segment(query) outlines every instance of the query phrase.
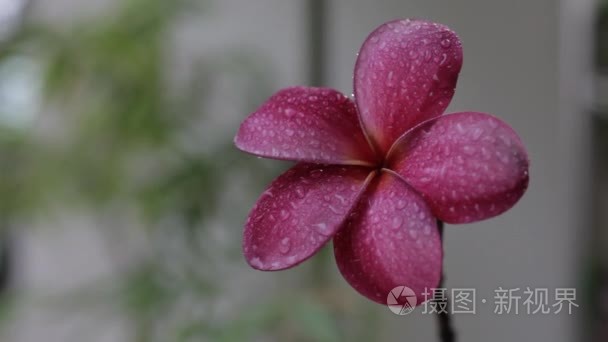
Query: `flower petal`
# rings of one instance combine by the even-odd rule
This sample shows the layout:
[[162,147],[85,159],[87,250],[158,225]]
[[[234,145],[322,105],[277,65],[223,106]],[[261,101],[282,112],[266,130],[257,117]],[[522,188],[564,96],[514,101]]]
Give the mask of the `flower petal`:
[[284,89],[275,94],[243,122],[235,139],[236,146],[242,150],[260,156],[278,159],[302,161],[318,163],[362,165],[373,164],[374,159],[373,154],[361,128],[354,104],[351,100],[336,90],[325,88],[301,87],[294,87]]
[[510,126],[498,119],[487,114],[471,112],[464,112],[444,116],[425,122],[404,135],[395,145],[389,156],[389,168],[397,172],[425,198],[438,218],[449,223],[464,223],[482,220],[498,215],[512,207],[521,197],[527,188],[529,162],[527,153],[520,139]]
[[425,288],[434,288],[438,286],[441,276],[443,252],[437,222],[422,197],[395,175],[383,171],[381,176],[372,182],[359,202],[359,204],[345,225],[334,238],[334,250],[338,266],[342,274],[352,287],[368,298],[382,304],[387,304],[387,297],[390,291],[398,286],[407,286],[416,293],[418,305],[424,301]]
[[293,267],[311,256],[327,242],[341,226],[367,184],[366,178],[373,176],[372,169],[355,166],[325,166],[301,163],[295,166],[277,178],[261,196],[250,213],[245,226],[243,246],[245,256],[249,264],[254,268],[262,270],[277,270]]
[[429,22],[416,20],[397,20],[384,24],[371,33],[361,48],[355,67],[354,93],[364,127],[381,152],[386,152],[395,140],[410,128],[421,122],[442,114],[452,98],[462,63],[462,50],[460,41],[454,32],[445,26]]

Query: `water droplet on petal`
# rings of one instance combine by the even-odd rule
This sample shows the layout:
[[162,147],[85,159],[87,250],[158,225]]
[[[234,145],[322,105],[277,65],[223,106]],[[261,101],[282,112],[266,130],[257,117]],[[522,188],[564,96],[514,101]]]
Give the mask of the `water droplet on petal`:
[[255,257],[251,259],[250,263],[253,267],[258,268],[263,268],[264,265],[260,258],[256,257]]
[[403,200],[398,200],[397,205],[396,203],[396,207],[399,209],[401,209],[405,208],[406,204],[407,203]]
[[410,229],[408,232],[411,238],[415,240],[418,238],[418,231],[414,229]]
[[468,155],[473,155],[475,153],[475,149],[471,146],[467,145],[466,144],[463,148],[464,153]]
[[388,74],[386,81],[386,86],[389,87],[394,87],[395,85],[395,81],[393,77],[393,71],[390,71]]
[[342,210],[339,208],[337,208],[331,205],[328,206],[328,207],[334,214],[338,215],[343,214],[343,210]]
[[330,231],[329,233],[328,227],[326,223],[322,222],[323,223],[314,224],[313,226],[318,233],[324,235],[329,235]]
[[291,248],[291,245],[290,238],[286,237],[281,240],[279,247],[279,251],[283,254],[285,254],[289,252]]
[[284,111],[285,116],[289,117],[293,117],[295,115],[296,111],[290,108],[289,108]]
[[451,46],[451,42],[450,39],[446,39],[448,38],[444,39],[440,43],[443,48],[449,48]]
[[400,216],[395,216],[392,221],[392,228],[395,229],[399,229],[397,228],[401,227],[403,220]]
[[338,200],[341,205],[346,205],[347,203],[347,201],[345,197],[341,195],[337,194],[334,194],[334,197]]
[[310,177],[316,179],[321,177],[323,173],[323,170],[319,169],[318,169],[310,172]]
[[301,189],[303,188],[298,186],[295,191],[297,196],[297,197],[302,198],[304,198],[305,197],[305,193],[303,189]]
[[473,140],[478,140],[481,136],[483,132],[481,128],[477,127],[476,127],[472,130],[472,134],[471,136]]

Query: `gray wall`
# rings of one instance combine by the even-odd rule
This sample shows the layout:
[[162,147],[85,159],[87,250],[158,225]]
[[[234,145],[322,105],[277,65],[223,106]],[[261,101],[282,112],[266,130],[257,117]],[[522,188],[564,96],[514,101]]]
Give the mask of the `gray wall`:
[[[386,1],[337,0],[332,2],[331,29],[331,85],[350,93],[355,55],[364,37],[377,25],[394,17],[422,17],[445,23],[456,31],[463,41],[464,63],[455,97],[448,111],[478,110],[494,114],[511,124],[521,136],[529,151],[531,160],[531,176],[530,187],[523,199],[510,211],[500,217],[476,224],[446,227],[446,265],[448,287],[477,287],[478,300],[485,297],[489,304],[478,303],[479,312],[476,316],[458,315],[455,320],[462,341],[574,341],[576,318],[565,315],[549,316],[493,315],[494,288],[530,288],[579,287],[579,270],[576,263],[579,259],[586,227],[581,179],[587,172],[580,139],[585,136],[586,111],[588,104],[584,96],[589,84],[588,74],[581,73],[588,69],[590,1],[568,1],[562,9],[560,2],[551,0],[524,0],[502,1],[472,0],[448,1],[433,0],[415,1]],[[427,317],[392,317],[392,330],[416,341],[431,339],[435,322]],[[420,334],[419,338],[412,338],[413,333]]]

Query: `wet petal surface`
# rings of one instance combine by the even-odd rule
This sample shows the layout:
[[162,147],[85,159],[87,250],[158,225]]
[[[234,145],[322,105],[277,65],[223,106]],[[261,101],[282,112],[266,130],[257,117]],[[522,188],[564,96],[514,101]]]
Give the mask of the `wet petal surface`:
[[327,242],[337,232],[362,193],[371,170],[367,168],[354,166],[327,166],[308,164],[298,164],[277,178],[261,196],[250,213],[245,226],[243,245],[244,254],[249,264],[254,268],[262,270],[279,270],[294,266],[311,256]]
[[395,149],[391,151],[389,167],[399,174],[425,198],[438,218],[449,223],[466,223],[486,219],[500,214],[512,207],[522,196],[528,186],[528,155],[520,139],[510,126],[498,119],[487,114],[470,112],[446,115],[429,121],[409,132],[396,143]]
[[398,20],[384,24],[371,33],[361,48],[355,68],[354,90],[356,100],[364,127],[381,152],[387,152],[393,142],[410,128],[423,121],[442,114],[452,98],[462,63],[462,50],[460,41],[456,34],[444,25],[416,20]]
[[239,149],[263,157],[320,163],[361,165],[373,163],[375,159],[367,142],[359,122],[354,104],[351,100],[335,90],[326,88],[300,87],[285,88],[275,94],[243,122],[235,139],[235,144]]
[[387,296],[392,289],[398,286],[406,286],[412,289],[417,296],[418,305],[424,301],[424,288],[433,288],[439,284],[442,266],[442,248],[437,223],[425,201],[402,180],[392,174],[382,172],[381,176],[374,179],[364,194],[353,214],[334,238],[334,250],[338,266],[342,274],[352,287],[368,298],[381,304],[387,304]]

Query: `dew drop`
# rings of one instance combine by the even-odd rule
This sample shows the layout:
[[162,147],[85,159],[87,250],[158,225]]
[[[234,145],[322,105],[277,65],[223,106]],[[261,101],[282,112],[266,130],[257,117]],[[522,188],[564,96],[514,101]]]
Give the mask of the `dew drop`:
[[397,229],[402,226],[403,220],[400,216],[399,216],[395,216],[392,221],[392,227],[393,229]]
[[324,235],[329,235],[330,232],[329,232],[327,224],[323,222],[320,223],[312,225],[318,233]]
[[440,43],[443,48],[449,48],[451,46],[451,42],[450,39],[446,39],[448,38],[444,39]]
[[387,87],[391,87],[395,86],[395,84],[393,76],[393,71],[390,71],[388,74],[386,81],[386,85]]
[[345,197],[338,194],[334,194],[334,197],[341,203],[339,204],[346,205],[347,203],[347,201]]
[[287,237],[282,239],[280,244],[279,246],[279,250],[282,254],[286,254],[290,251],[291,247],[291,245],[290,238]]
[[418,231],[414,229],[410,229],[408,232],[411,238],[415,240],[418,238]]
[[[482,147],[481,150],[482,156],[485,160],[489,160],[491,157],[491,153],[486,147]],[[500,152],[497,152],[497,156],[500,157]]]
[[464,127],[463,127],[461,123],[457,123],[456,126],[457,129],[459,134],[464,134],[466,131]]
[[475,149],[471,146],[467,145],[463,147],[463,150],[465,154],[469,155],[473,155],[475,151]]
[[322,170],[318,169],[310,172],[310,177],[316,179],[320,178],[322,176],[323,172]]
[[399,209],[401,209],[405,208],[406,204],[407,203],[403,200],[398,200],[397,205],[396,203],[396,207]]
[[508,165],[510,161],[510,159],[508,155],[506,154],[501,154],[499,157],[500,160],[503,164]]
[[424,59],[427,63],[428,62],[431,60],[432,55],[430,50],[425,50],[424,55]]
[[328,206],[328,207],[334,214],[339,215],[343,213],[343,211],[342,210],[331,205]]
[[255,268],[263,268],[264,265],[260,258],[256,257],[255,257],[250,260],[251,267],[252,265]]
[[305,197],[305,193],[303,189],[302,188],[302,187],[297,186],[295,192],[296,192],[296,196],[299,198],[303,198]]
[[481,128],[477,127],[472,130],[472,136],[471,136],[473,140],[478,140],[481,136],[483,132]]
[[281,210],[280,212],[280,216],[282,220],[285,220],[289,218],[290,214],[289,212],[285,210]]
[[289,108],[284,111],[285,116],[289,117],[293,117],[294,116],[296,111],[290,108]]
[[494,120],[496,119],[488,119],[488,121],[489,125],[493,128],[497,128],[498,127],[498,123]]

